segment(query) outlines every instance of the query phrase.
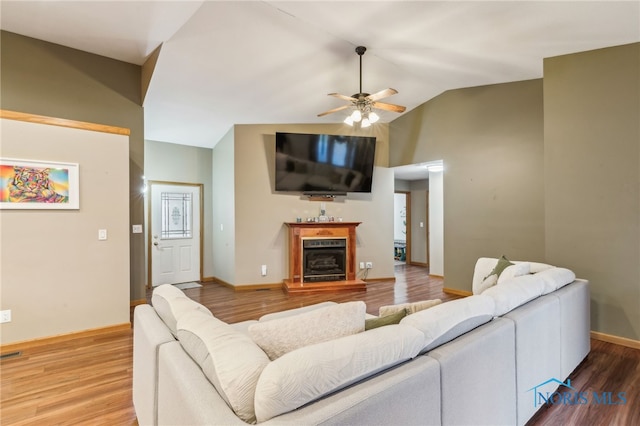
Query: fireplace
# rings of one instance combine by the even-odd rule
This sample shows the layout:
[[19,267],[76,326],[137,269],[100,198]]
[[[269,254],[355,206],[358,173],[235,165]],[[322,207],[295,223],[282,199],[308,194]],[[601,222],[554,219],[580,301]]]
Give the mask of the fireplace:
[[303,239],[303,282],[341,281],[346,279],[346,252],[347,242],[345,238],[335,239],[319,238],[321,239]]
[[361,223],[357,222],[297,222],[295,223],[285,223],[289,231],[289,278],[283,280],[283,287],[289,293],[298,293],[340,291],[366,291],[366,283],[356,277],[356,227]]

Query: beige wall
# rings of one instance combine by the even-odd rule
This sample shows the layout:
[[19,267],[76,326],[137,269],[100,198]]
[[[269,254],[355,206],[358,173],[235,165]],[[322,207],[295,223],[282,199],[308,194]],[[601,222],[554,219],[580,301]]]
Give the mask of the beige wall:
[[569,267],[591,282],[591,309],[592,330],[638,340],[640,333],[640,43],[546,59],[544,63],[545,186],[546,256],[548,261]]
[[485,256],[498,257],[504,254],[513,259],[544,260],[544,209],[542,80],[526,81],[448,91],[390,123],[390,166],[394,166],[440,160],[444,160],[444,274],[446,287],[470,291],[473,268],[478,257]]
[[[203,184],[203,197],[201,201],[203,205],[203,274],[204,278],[213,276],[213,217],[212,210],[213,206],[212,193],[212,149],[159,142],[146,140],[145,145],[145,178],[149,181],[159,181],[175,183]],[[148,193],[145,193],[145,217],[148,217],[148,206],[149,200]]]
[[213,216],[212,220],[213,246],[213,277],[230,284],[236,283],[236,249],[235,226],[236,222],[235,213],[235,204],[236,192],[235,175],[234,130],[233,128],[214,146],[212,157],[212,204]]
[[[129,156],[128,137],[125,136],[3,119],[1,125],[2,157],[22,159],[74,163],[79,163],[80,209],[73,210],[1,210],[1,236],[0,309],[12,310],[12,322],[0,325],[1,344],[5,344],[91,329],[129,323]],[[107,241],[98,241],[98,229],[106,229],[108,233]]]
[[[141,67],[3,31],[0,37],[0,108],[9,110],[126,128],[130,129],[129,148],[129,167],[127,187],[129,191],[129,224],[144,224],[144,203],[139,191],[142,181],[144,162],[144,119],[141,104]],[[130,262],[130,298],[134,300],[145,299],[145,282],[144,239],[140,233],[129,238]]]
[[[236,285],[268,284],[279,283],[288,276],[287,242],[284,222],[295,221],[296,217],[318,216],[320,203],[295,194],[275,193],[273,189],[275,156],[275,131],[311,133],[347,134],[344,125],[330,125],[236,125],[234,131],[233,173],[234,191],[234,204],[225,207],[235,209],[235,227],[233,231],[235,235],[235,260],[233,281],[229,281],[216,273],[219,278]],[[393,172],[387,168],[388,154],[388,127],[384,125],[362,134],[377,136],[373,192],[369,194],[351,194],[326,203],[327,214],[349,221],[363,222],[357,229],[357,261],[372,261],[375,267],[369,272],[369,278],[393,277]],[[268,265],[267,277],[261,277],[260,270],[262,264]],[[223,157],[229,158],[227,141],[223,141]],[[217,161],[218,146],[214,150],[214,175]],[[230,176],[221,176],[226,186],[230,186]]]

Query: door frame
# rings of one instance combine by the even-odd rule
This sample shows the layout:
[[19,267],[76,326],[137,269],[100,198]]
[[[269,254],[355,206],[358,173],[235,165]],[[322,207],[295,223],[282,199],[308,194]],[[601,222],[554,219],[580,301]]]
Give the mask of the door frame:
[[146,226],[147,248],[147,282],[146,289],[152,289],[152,202],[152,189],[153,185],[166,185],[192,187],[199,189],[199,213],[200,211],[199,230],[199,280],[202,281],[203,279],[204,223],[204,184],[199,183],[177,182],[167,181],[147,180],[147,222]]
[[411,191],[396,190],[394,193],[405,194],[406,226],[405,224],[406,235],[405,242],[406,240],[405,255],[405,264],[411,265],[411,217]]

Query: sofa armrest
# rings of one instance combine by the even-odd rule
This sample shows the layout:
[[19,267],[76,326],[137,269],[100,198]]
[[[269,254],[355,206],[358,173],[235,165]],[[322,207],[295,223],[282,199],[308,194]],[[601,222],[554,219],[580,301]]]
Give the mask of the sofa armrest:
[[157,424],[156,414],[157,410],[157,381],[158,347],[165,343],[175,341],[174,337],[151,305],[144,304],[136,307],[134,311],[133,344],[133,393],[132,398],[139,425],[153,425]]

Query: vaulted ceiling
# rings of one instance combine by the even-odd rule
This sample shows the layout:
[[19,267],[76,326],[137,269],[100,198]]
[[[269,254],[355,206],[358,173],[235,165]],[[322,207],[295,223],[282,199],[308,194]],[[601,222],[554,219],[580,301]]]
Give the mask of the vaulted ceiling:
[[[162,46],[145,101],[145,139],[212,148],[234,124],[342,122],[345,111],[318,118],[317,113],[342,105],[343,101],[326,95],[335,92],[350,95],[359,91],[357,45],[364,45],[368,49],[363,58],[363,91],[371,93],[390,87],[400,92],[384,101],[407,106],[408,111],[449,89],[542,78],[543,58],[640,41],[640,1],[407,1],[11,1],[1,0],[0,29],[140,65],[144,63],[158,46]],[[382,111],[381,122],[395,120],[398,113]]]

